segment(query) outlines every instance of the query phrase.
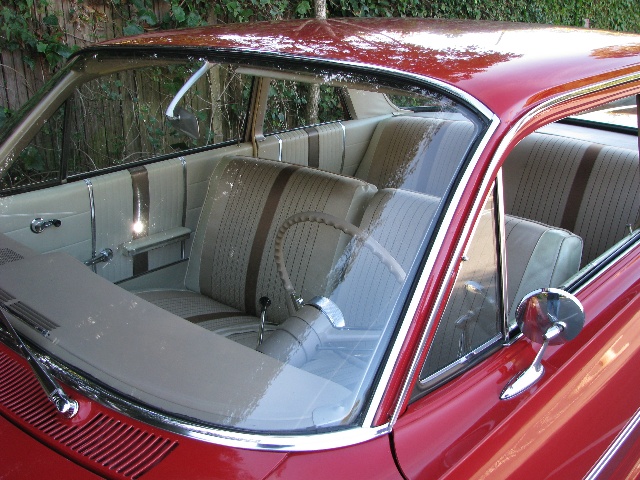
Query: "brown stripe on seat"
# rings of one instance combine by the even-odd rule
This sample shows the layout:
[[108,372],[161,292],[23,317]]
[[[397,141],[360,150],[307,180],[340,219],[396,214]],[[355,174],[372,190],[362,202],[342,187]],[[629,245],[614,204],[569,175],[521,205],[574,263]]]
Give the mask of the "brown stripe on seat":
[[319,168],[320,162],[320,152],[319,131],[314,127],[308,127],[304,129],[308,136],[308,166],[315,168]]
[[[132,182],[133,198],[133,212],[132,239],[134,240],[148,236],[149,221],[150,217],[150,196],[148,172],[144,166],[129,168]],[[148,272],[149,267],[148,258],[148,252],[136,254],[133,258],[133,276]],[[139,226],[136,230],[135,226]]]
[[592,144],[586,150],[582,157],[568,195],[560,226],[562,228],[574,232],[576,227],[579,210],[586,192],[588,182],[598,156],[602,149],[601,145]]
[[189,322],[196,324],[202,323],[206,321],[237,317],[246,316],[246,313],[233,311],[231,312],[215,312],[191,316],[186,318]]
[[294,172],[300,168],[299,166],[291,165],[280,171],[273,184],[267,197],[257,228],[250,254],[245,283],[245,310],[249,315],[257,315],[256,302],[256,295],[259,271],[262,257],[265,247],[267,238],[280,200],[285,187]]

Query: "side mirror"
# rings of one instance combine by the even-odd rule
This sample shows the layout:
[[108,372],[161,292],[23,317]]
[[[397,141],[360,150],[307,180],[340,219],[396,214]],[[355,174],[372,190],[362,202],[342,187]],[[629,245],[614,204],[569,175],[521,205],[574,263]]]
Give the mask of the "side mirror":
[[583,308],[579,301],[572,295],[562,290],[554,288],[546,288],[532,292],[523,298],[516,311],[516,320],[523,334],[536,343],[541,343],[542,345],[531,366],[510,381],[501,394],[500,398],[504,400],[512,398],[526,390],[536,383],[544,374],[544,368],[541,363],[543,355],[548,345],[555,345],[562,344],[575,338],[583,328],[585,316]]
[[181,107],[176,106],[173,110],[173,117],[167,116],[167,120],[174,128],[195,140],[199,140],[199,127],[197,119],[192,113]]

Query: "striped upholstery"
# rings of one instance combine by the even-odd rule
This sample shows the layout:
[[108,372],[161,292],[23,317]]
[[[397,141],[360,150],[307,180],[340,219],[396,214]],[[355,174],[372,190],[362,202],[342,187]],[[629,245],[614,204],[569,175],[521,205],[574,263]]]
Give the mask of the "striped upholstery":
[[266,136],[257,143],[258,151],[258,157],[272,160],[313,167],[329,172],[353,176],[361,161],[380,118],[365,118],[318,125],[270,135]]
[[625,236],[628,231],[626,225],[636,223],[640,209],[640,171],[637,151],[602,145],[596,143],[543,133],[535,133],[528,136],[517,145],[507,159],[503,168],[506,212],[510,214],[535,220],[571,231],[582,237],[584,244],[583,263],[588,263]]
[[[410,269],[439,204],[438,198],[414,192],[391,189],[384,189],[377,192],[367,207],[363,218],[361,227],[384,247],[398,262],[407,273]],[[340,307],[348,326],[360,328],[381,328],[387,319],[401,286],[384,265],[367,248],[360,248],[356,256],[348,248],[337,266],[346,272],[339,276],[343,280],[331,293],[330,298]],[[349,263],[345,265],[347,256],[350,256]]]
[[[166,161],[128,169],[91,179],[95,205],[95,219],[96,247],[98,251],[104,248],[110,248],[116,253],[122,244],[157,233],[184,226],[185,218],[185,168],[179,159],[171,159]],[[182,256],[182,245],[178,242],[131,257],[117,253],[109,263],[101,263],[96,266],[97,273],[111,281],[115,282],[132,277],[180,260]],[[137,232],[133,225],[138,222],[141,227]]]
[[438,197],[442,196],[454,177],[461,160],[465,155],[474,134],[474,127],[471,122],[446,120],[424,117],[404,115],[389,118],[380,122],[374,133],[368,148],[355,176],[375,185],[379,188],[400,188],[417,191]]
[[[357,246],[355,241],[349,245],[358,249],[347,248],[334,273],[341,281],[338,286],[329,287],[328,295],[340,309],[345,319],[346,326],[352,329],[370,330],[373,335],[369,340],[359,341],[358,348],[372,348],[389,319],[402,286],[381,262],[366,248]],[[361,225],[367,234],[379,242],[398,262],[406,272],[410,270],[437,209],[439,202],[437,198],[413,192],[390,189],[378,191],[367,207]],[[353,383],[362,378],[361,366],[348,355],[329,349],[318,351],[316,356],[302,367],[307,371],[341,384],[348,388],[355,387]]]
[[[233,329],[244,338],[249,330],[254,343],[260,297],[267,296],[273,301],[269,311],[269,321],[280,322],[288,316],[287,301],[273,258],[274,237],[281,223],[292,214],[307,211],[319,211],[331,214],[355,224],[360,222],[367,200],[375,193],[375,188],[364,182],[304,167],[245,157],[227,157],[221,161],[212,174],[207,195],[195,236],[185,280],[186,291],[160,291],[139,293],[142,297],[166,309],[216,331]],[[325,291],[328,273],[348,239],[331,227],[310,223],[297,224],[289,230],[284,242],[285,260],[292,282],[304,298],[310,298]]]

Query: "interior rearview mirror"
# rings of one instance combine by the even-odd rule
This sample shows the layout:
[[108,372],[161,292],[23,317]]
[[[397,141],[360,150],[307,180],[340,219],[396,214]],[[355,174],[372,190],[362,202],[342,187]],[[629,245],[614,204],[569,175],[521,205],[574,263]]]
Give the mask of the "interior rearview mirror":
[[195,140],[199,140],[199,128],[198,121],[194,114],[181,107],[177,106],[173,109],[174,116],[172,117],[167,116],[168,121],[174,128]]

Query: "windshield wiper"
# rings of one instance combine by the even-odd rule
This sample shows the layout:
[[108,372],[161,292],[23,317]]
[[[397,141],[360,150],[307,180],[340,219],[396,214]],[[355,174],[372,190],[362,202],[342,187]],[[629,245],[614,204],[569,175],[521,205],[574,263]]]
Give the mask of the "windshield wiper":
[[14,341],[17,347],[21,350],[32,369],[38,381],[42,387],[47,397],[54,405],[57,411],[66,417],[71,418],[77,414],[79,407],[78,402],[70,398],[28,346],[21,339],[13,327],[6,314],[5,307],[0,304],[0,321],[6,329]]

